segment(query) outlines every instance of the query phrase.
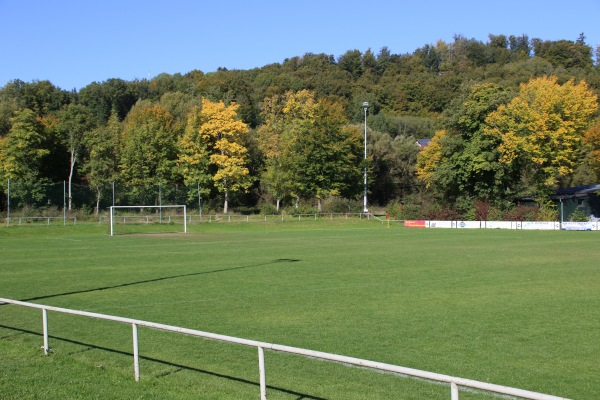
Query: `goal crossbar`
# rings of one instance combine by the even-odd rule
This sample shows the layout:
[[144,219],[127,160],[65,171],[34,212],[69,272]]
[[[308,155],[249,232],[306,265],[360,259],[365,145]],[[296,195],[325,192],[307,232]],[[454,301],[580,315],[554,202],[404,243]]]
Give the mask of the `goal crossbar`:
[[110,206],[110,236],[114,236],[114,224],[115,222],[114,211],[118,209],[137,209],[156,208],[160,209],[169,208],[183,208],[183,219],[184,233],[187,233],[187,210],[186,205],[162,205],[158,206],[155,205],[151,206]]

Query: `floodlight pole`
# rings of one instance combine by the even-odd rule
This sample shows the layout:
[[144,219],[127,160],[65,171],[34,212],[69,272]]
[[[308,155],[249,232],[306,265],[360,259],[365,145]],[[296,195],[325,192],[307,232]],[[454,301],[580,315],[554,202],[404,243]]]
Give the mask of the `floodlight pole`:
[[369,104],[368,102],[363,102],[364,114],[364,210],[362,210],[366,213],[368,212],[367,203],[367,111]]

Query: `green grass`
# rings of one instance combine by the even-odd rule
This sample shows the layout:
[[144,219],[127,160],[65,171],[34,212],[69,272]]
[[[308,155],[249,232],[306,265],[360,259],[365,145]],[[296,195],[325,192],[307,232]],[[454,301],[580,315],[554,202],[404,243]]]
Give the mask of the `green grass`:
[[[122,235],[109,238],[106,226],[92,225],[0,228],[0,297],[121,316],[361,358],[578,399],[595,399],[600,391],[600,253],[598,233],[479,230],[414,230],[363,220],[271,223],[206,224],[189,226],[187,235]],[[259,393],[256,349],[140,328],[141,382],[133,381],[130,326],[50,312],[51,356],[42,356],[41,311],[6,305],[0,307],[0,398],[5,399],[193,399],[257,399]],[[451,393],[447,386],[280,353],[266,352],[268,399],[448,399]],[[489,394],[461,392],[461,399],[493,399]]]

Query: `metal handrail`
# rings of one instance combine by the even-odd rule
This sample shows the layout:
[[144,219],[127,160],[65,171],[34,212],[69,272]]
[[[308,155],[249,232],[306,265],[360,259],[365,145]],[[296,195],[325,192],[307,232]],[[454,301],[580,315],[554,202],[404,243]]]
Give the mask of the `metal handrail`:
[[40,309],[42,310],[44,344],[43,348],[46,355],[49,351],[48,326],[47,312],[51,311],[113,321],[132,325],[133,335],[134,374],[136,382],[140,380],[138,336],[137,331],[140,326],[194,336],[219,341],[254,347],[258,350],[261,400],[266,400],[266,379],[264,355],[264,349],[294,354],[346,364],[386,371],[439,382],[449,383],[451,390],[451,400],[459,400],[459,387],[463,386],[501,394],[510,395],[532,400],[568,400],[566,398],[468,379],[384,363],[317,351],[235,337],[185,328],[140,320],[97,313],[50,306],[3,298],[0,298],[0,304],[4,303]]

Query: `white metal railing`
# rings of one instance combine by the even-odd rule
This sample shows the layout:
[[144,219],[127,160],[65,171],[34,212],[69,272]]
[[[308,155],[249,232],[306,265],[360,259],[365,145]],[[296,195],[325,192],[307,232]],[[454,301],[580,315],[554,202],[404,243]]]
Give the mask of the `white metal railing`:
[[[114,223],[118,217],[115,214],[115,210],[124,209],[143,209],[147,208],[160,210],[159,218],[162,220],[162,209],[170,209],[183,208],[183,221],[184,233],[187,233],[187,205],[161,205],[159,206],[112,206],[109,208],[110,212],[110,218],[109,222],[110,226],[110,236],[114,236]],[[148,223],[148,217],[146,217],[146,223]]]
[[[232,222],[269,222],[302,221],[324,219],[348,219],[353,218],[370,220],[374,215],[367,213],[327,213],[305,214],[263,214],[249,215],[227,214],[207,214],[200,216],[187,213],[187,224],[195,223]],[[162,216],[142,214],[144,215],[124,215],[114,216],[114,221],[121,223],[128,223],[128,221],[148,224],[152,222],[157,222],[162,217],[161,221],[169,223],[173,222],[178,223],[183,223],[182,216]],[[98,216],[100,226],[106,221],[110,222],[110,216],[106,217]],[[383,222],[380,218],[376,219]]]
[[138,336],[138,327],[141,326],[214,340],[254,347],[258,349],[260,389],[260,400],[267,400],[266,383],[266,374],[264,354],[264,349],[294,354],[351,365],[386,371],[433,381],[441,382],[450,384],[451,400],[459,400],[459,390],[460,386],[533,400],[569,400],[565,398],[499,385],[430,372],[411,368],[328,353],[252,340],[179,327],[133,319],[38,304],[3,298],[0,298],[0,304],[5,303],[33,308],[42,309],[43,348],[46,355],[49,351],[48,320],[48,311],[50,311],[124,323],[132,325],[133,341],[134,373],[135,380],[139,382],[140,374]]
[[77,225],[77,217],[15,217],[13,216],[6,219],[8,225],[12,221],[17,221],[20,226],[23,222],[32,221],[45,221],[47,225],[51,225],[51,221],[60,220],[64,222],[65,225],[68,220],[73,220],[73,225]]

